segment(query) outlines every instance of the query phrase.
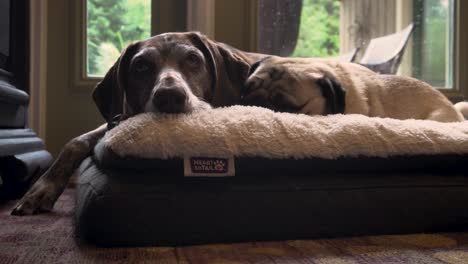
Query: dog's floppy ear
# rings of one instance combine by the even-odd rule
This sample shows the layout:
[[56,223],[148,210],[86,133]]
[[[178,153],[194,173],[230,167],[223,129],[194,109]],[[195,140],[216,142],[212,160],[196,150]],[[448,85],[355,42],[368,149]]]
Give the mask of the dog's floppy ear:
[[210,92],[206,97],[209,102],[214,106],[224,106],[238,103],[240,96],[240,89],[244,84],[248,76],[251,60],[245,53],[229,46],[225,44],[216,42],[197,32],[190,32],[188,36],[194,45],[202,51],[209,65],[210,74],[212,75],[212,86]]
[[346,101],[345,103],[346,91],[342,85],[332,77],[326,76],[317,79],[317,83],[320,88],[323,95],[326,101],[326,110],[325,114],[343,114],[345,111]]
[[128,66],[130,60],[137,50],[138,43],[132,43],[126,47],[112,67],[108,71],[101,82],[96,85],[92,94],[93,99],[101,114],[108,123],[111,122],[114,117],[123,113],[124,107],[124,87],[126,80],[126,74],[123,74]]

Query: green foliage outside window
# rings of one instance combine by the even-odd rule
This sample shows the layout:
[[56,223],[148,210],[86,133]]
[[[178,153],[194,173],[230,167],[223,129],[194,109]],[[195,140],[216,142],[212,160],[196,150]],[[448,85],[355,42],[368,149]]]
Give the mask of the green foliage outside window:
[[340,17],[340,0],[303,0],[303,6],[301,14],[299,35],[297,44],[292,56],[295,57],[330,57],[339,55],[339,49],[340,37],[339,33]]
[[450,8],[453,7],[453,2],[445,0],[416,0],[413,2],[414,22],[416,27],[413,36],[413,55],[412,60],[413,66],[412,71],[412,75],[417,78],[425,81],[436,87],[452,87],[450,76],[452,75],[451,71],[447,76],[447,66],[450,70],[450,65],[452,62],[449,51],[451,48],[450,30],[453,30],[453,24],[450,23]]
[[87,74],[100,76],[104,75],[117,59],[120,53],[127,45],[133,41],[147,38],[150,36],[151,18],[151,1],[147,0],[87,0],[87,22]]
[[[150,36],[151,28],[151,1],[147,0],[87,0],[87,71],[88,75],[103,76],[113,64],[126,45],[136,40],[144,39]],[[447,31],[453,26],[447,27],[450,13],[447,7],[453,5],[453,0],[414,0],[414,20],[416,27],[413,38],[413,64],[412,75],[437,86],[450,86],[450,73],[447,79],[446,70],[448,60],[447,47],[451,42],[447,40]],[[299,34],[297,44],[292,56],[297,57],[331,57],[339,55],[340,31],[340,0],[303,0],[303,6],[301,14]]]
[[[147,0],[87,0],[87,71],[88,75],[100,76],[104,75],[117,59],[121,51],[131,42],[149,37],[151,30],[151,1]],[[340,4],[339,0],[304,0],[301,17],[300,32],[296,48],[292,56],[301,57],[327,57],[339,55],[339,26]]]

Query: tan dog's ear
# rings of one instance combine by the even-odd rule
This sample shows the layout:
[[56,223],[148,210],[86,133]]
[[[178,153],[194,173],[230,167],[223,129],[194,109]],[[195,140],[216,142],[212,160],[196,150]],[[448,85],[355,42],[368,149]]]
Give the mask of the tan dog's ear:
[[125,78],[126,74],[123,74],[127,68],[130,60],[137,50],[138,43],[134,43],[127,46],[115,63],[108,71],[101,82],[96,85],[92,94],[93,99],[101,114],[109,124],[115,116],[123,113],[124,105],[124,86],[126,82]]
[[248,76],[249,69],[253,59],[249,58],[248,53],[241,51],[222,43],[216,42],[197,32],[190,32],[188,36],[194,45],[201,50],[207,60],[209,69],[212,76],[212,87],[206,97],[212,106],[224,106],[236,104],[240,99],[240,90],[244,84]]
[[325,114],[343,114],[345,111],[346,101],[345,103],[346,91],[342,85],[332,77],[324,76],[318,79],[317,78],[317,83],[320,88],[323,95],[326,101],[326,110]]

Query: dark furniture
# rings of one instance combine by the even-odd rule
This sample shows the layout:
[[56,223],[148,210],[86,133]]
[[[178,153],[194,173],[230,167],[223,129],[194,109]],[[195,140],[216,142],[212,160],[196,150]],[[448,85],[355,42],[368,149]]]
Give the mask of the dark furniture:
[[27,128],[27,113],[29,97],[29,0],[0,0],[0,198],[16,198],[22,194],[34,178],[44,172],[50,165],[52,161],[51,155],[45,150],[43,141],[32,130]]
[[79,170],[80,175],[77,186],[75,214],[75,226],[78,237],[84,241],[102,246],[134,246],[179,245],[221,242],[304,239],[325,237],[468,230],[468,155],[463,155],[397,156],[386,158],[375,158],[363,157],[328,160],[315,158],[300,160],[274,160],[262,158],[236,158],[236,176],[221,178],[184,178],[182,160],[132,160],[112,159],[109,164],[99,164],[90,158],[84,161]]

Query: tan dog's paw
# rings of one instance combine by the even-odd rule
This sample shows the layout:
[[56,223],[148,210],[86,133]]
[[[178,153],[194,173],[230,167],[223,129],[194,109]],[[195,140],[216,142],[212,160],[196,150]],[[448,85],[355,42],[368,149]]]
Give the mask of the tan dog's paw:
[[285,112],[298,112],[302,107],[301,103],[294,97],[295,91],[300,86],[298,72],[288,69],[282,65],[276,64],[270,64],[264,60],[252,65],[249,75],[242,92],[242,104],[247,105],[251,105],[265,107],[276,111]]
[[51,210],[58,196],[55,188],[54,187],[53,183],[49,182],[39,179],[32,187],[15,206],[11,213],[13,215],[20,215],[18,216],[26,215],[30,215],[39,213],[43,212],[47,212]]

